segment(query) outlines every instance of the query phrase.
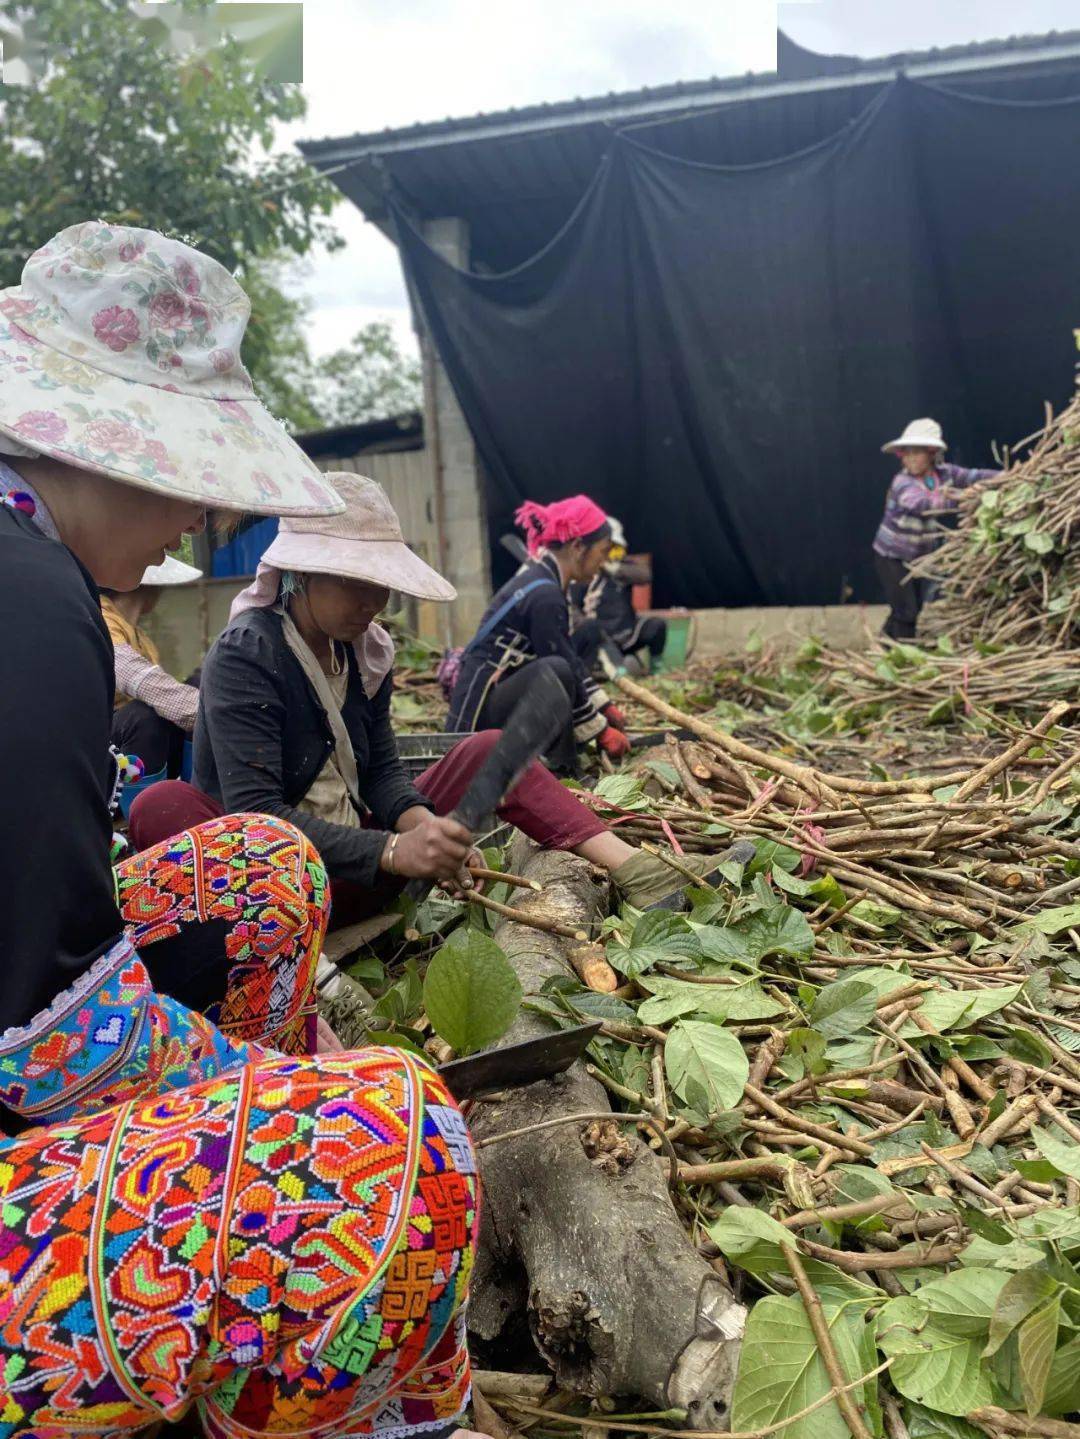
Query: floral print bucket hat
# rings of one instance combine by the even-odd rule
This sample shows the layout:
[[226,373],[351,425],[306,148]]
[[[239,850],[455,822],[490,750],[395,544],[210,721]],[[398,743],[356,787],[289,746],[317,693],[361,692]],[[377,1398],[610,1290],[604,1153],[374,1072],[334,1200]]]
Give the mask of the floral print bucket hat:
[[0,291],[0,453],[45,455],[150,490],[220,508],[276,515],[314,515],[340,513],[343,503],[321,473],[255,395],[239,353],[250,310],[248,296],[223,266],[188,245],[150,230],[91,221],[65,228],[27,259],[20,285]]

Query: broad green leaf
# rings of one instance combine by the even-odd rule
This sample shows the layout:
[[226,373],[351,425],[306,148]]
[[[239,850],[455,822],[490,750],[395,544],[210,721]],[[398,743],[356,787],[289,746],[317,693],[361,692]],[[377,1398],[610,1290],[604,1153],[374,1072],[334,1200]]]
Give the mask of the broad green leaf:
[[[831,1387],[801,1300],[796,1296],[786,1297],[768,1296],[757,1301],[750,1312],[742,1348],[732,1403],[731,1424],[734,1431],[766,1429],[801,1411],[828,1393]],[[860,1340],[863,1320],[839,1307],[822,1306],[840,1366],[848,1380],[857,1379],[864,1371]],[[851,1439],[847,1426],[834,1401],[777,1431],[774,1439]],[[850,1393],[869,1418],[866,1393],[856,1388]]]
[[690,1106],[708,1115],[734,1108],[740,1101],[750,1072],[747,1057],[737,1037],[715,1023],[681,1020],[673,1028],[664,1047],[664,1063],[668,1080],[676,1094]]
[[1031,1242],[1017,1241],[1004,1245],[996,1244],[983,1237],[975,1237],[962,1251],[959,1257],[961,1264],[971,1268],[991,1267],[1006,1271],[1020,1271],[1044,1265],[1046,1257],[1043,1246]]
[[1030,928],[1047,935],[1054,935],[1067,929],[1080,926],[1080,902],[1061,906],[1042,911],[1030,919],[1025,920],[1019,928]]
[[935,1412],[909,1400],[903,1404],[902,1413],[908,1431],[909,1439],[985,1439],[985,1433],[969,1424],[965,1420]]
[[782,868],[792,873],[801,866],[802,858],[800,852],[771,839],[754,838],[756,855],[747,868],[747,873],[753,876],[771,868]]
[[1080,1409],[1080,1336],[1059,1347],[1053,1357],[1043,1403],[1043,1411],[1049,1415],[1071,1414]]
[[899,923],[903,916],[899,909],[881,902],[865,899],[857,902],[849,912],[854,918],[873,924],[881,928],[888,928]]
[[685,916],[664,910],[646,912],[635,922],[628,948],[613,942],[606,947],[606,955],[612,966],[630,978],[640,975],[657,964],[685,960],[700,964],[702,957],[702,947],[698,937]]
[[1051,553],[1055,547],[1053,538],[1050,534],[1040,531],[1032,531],[1024,536],[1024,544],[1026,548],[1039,555],[1045,555]]
[[1056,1347],[1061,1316],[1061,1300],[1056,1294],[1053,1299],[1030,1316],[1021,1326],[1018,1333],[1020,1379],[1028,1415],[1035,1416],[1042,1410]]
[[[966,1029],[1018,999],[1023,985],[1011,985],[999,988],[974,991],[960,991],[941,989],[926,993],[919,1011],[941,1034],[953,1029]],[[922,1032],[913,1021],[907,1021],[900,1032],[906,1037],[913,1036],[918,1037]]]
[[[763,1211],[743,1206],[730,1206],[707,1228],[710,1236],[728,1259],[758,1278],[791,1277],[782,1250],[795,1247],[796,1236]],[[812,1286],[823,1302],[850,1302],[870,1305],[881,1298],[881,1292],[824,1261],[804,1257],[803,1265]]]
[[1031,1137],[1042,1155],[1062,1174],[1080,1180],[1080,1147],[1075,1142],[1063,1140],[1055,1133],[1042,1128],[1036,1128],[1031,1131]]
[[429,965],[423,988],[424,1007],[435,1030],[459,1055],[468,1054],[492,1044],[508,1030],[518,1012],[522,998],[522,987],[502,949],[489,937],[476,930],[458,929],[441,948]]
[[645,793],[639,779],[629,774],[603,775],[595,786],[594,793],[615,807],[632,811],[642,811],[649,809],[651,801]]
[[990,1358],[1017,1328],[1036,1310],[1056,1294],[1058,1286],[1045,1272],[1026,1270],[1010,1276],[999,1294],[990,1323],[988,1340],[983,1357]]
[[1080,1207],[1070,1206],[1050,1209],[1044,1209],[1015,1221],[1016,1230],[1025,1238],[1050,1240],[1069,1250],[1080,1245]]
[[812,1006],[808,1017],[810,1025],[828,1039],[840,1039],[849,1037],[867,1026],[873,1017],[878,1003],[878,996],[873,986],[858,979],[848,979],[831,983],[821,990]]
[[[705,984],[678,980],[671,976],[641,975],[637,982],[654,996],[663,997],[682,1008],[673,1008],[669,1017],[695,1012],[706,1014],[714,1018],[738,1022],[768,1018],[784,1011],[782,1003],[766,994],[757,979],[736,979],[730,984],[709,983]],[[642,1022],[654,1024],[666,1022],[651,1018],[644,1012],[654,1001],[646,1001],[639,1012]]]
[[[687,985],[684,992],[660,993],[644,1001],[638,1008],[637,1017],[641,1023],[656,1026],[663,1026],[676,1019],[698,1012],[702,1007],[691,986]],[[726,1014],[720,1013],[716,1018],[726,1018]]]
[[990,1269],[960,1269],[949,1275],[921,1286],[916,1294],[892,1300],[879,1312],[877,1324],[878,1345],[894,1361],[889,1374],[897,1392],[944,1413],[962,1417],[978,1406],[1000,1402],[1001,1397],[989,1369],[980,1360],[996,1299],[1010,1276]]
[[786,1048],[780,1062],[783,1073],[793,1080],[800,1079],[807,1074],[821,1076],[827,1072],[826,1043],[824,1036],[808,1028],[801,1027],[789,1032]]
[[780,954],[795,958],[807,958],[813,951],[814,935],[803,912],[779,903],[770,910],[751,914],[734,925],[725,927],[713,926],[698,932],[706,959],[718,962],[737,962],[753,965],[769,955]]
[[774,866],[772,873],[773,882],[781,890],[798,898],[809,898],[817,902],[827,901],[833,908],[839,908],[845,903],[846,897],[839,883],[829,874],[819,875],[812,879],[802,878],[779,866]]

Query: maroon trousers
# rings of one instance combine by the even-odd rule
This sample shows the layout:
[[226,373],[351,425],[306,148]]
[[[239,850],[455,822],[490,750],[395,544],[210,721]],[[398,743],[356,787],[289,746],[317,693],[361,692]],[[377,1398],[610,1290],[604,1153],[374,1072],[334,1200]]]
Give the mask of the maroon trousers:
[[[570,850],[605,832],[606,826],[541,764],[535,761],[496,812],[499,819],[516,827],[546,849]],[[142,792],[133,803],[129,818],[129,835],[133,848],[140,851],[207,820],[219,817],[224,811],[216,801],[183,781],[165,780]],[[469,736],[418,778],[415,788],[431,802],[438,815],[449,815],[466,792],[470,783],[500,735],[491,729]],[[403,882],[384,875],[371,889],[347,880],[337,880],[331,873],[332,907],[330,928],[337,928],[377,913],[401,888]]]

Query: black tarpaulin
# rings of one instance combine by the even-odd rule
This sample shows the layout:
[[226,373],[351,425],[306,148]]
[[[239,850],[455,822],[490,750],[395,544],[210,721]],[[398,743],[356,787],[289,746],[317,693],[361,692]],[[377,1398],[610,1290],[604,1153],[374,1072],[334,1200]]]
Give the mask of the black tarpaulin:
[[893,466],[878,449],[917,414],[938,417],[958,463],[991,464],[991,442],[1013,443],[1041,424],[1045,399],[1060,405],[1070,393],[1080,308],[1080,182],[1080,98],[1047,103],[987,100],[901,79],[877,93],[854,122],[800,153],[761,164],[714,166],[664,154],[654,125],[647,145],[622,132],[570,221],[544,250],[511,272],[489,277],[461,272],[433,252],[401,213],[396,215],[403,259],[478,445],[487,476],[492,535],[504,532],[523,497],[546,501],[584,490],[625,523],[631,547],[654,553],[657,602],[696,606],[827,603],[877,597],[869,549]]

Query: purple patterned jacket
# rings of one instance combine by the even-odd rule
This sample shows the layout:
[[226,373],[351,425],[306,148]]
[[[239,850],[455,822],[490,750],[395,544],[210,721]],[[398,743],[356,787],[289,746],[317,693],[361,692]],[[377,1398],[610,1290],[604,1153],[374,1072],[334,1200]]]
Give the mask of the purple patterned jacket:
[[929,474],[921,478],[915,478],[902,471],[892,480],[887,494],[884,514],[873,543],[873,550],[884,557],[910,561],[931,552],[942,542],[943,534],[938,515],[956,509],[955,491],[996,475],[999,471],[987,469],[967,469],[941,461]]

